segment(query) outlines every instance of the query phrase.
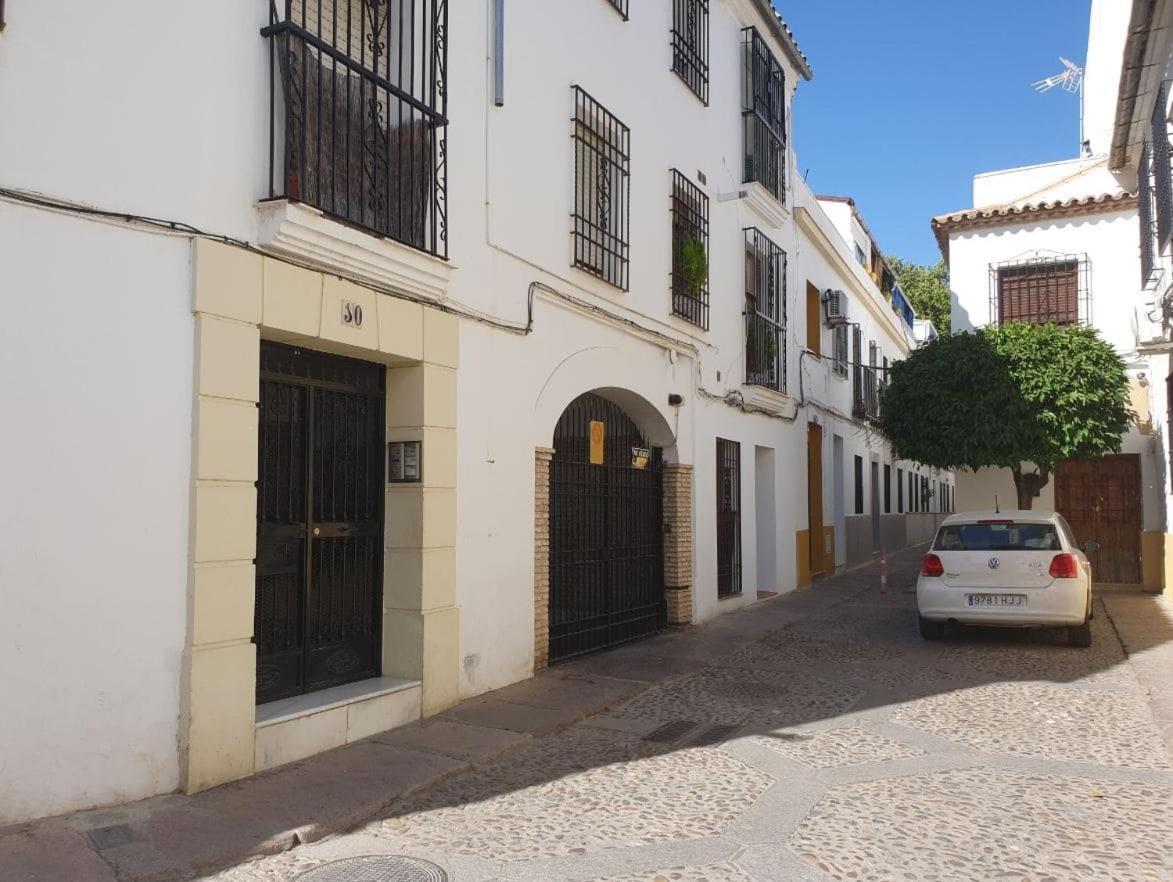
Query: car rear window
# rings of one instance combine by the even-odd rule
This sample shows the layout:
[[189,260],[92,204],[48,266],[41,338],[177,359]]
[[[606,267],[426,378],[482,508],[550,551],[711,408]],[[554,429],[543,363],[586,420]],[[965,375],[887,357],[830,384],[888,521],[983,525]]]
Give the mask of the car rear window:
[[934,550],[944,551],[1060,550],[1061,544],[1057,530],[1053,525],[1044,523],[999,522],[949,525],[941,528],[934,543]]

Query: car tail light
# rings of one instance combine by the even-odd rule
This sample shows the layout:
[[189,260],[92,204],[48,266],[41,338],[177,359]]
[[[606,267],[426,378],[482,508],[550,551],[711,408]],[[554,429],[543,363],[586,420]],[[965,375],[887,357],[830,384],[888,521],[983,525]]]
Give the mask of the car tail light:
[[938,556],[930,553],[925,555],[923,561],[921,574],[926,577],[938,578],[944,575],[944,568],[942,562]]
[[1074,555],[1067,553],[1062,553],[1055,556],[1050,564],[1049,573],[1051,577],[1058,579],[1070,579],[1077,578],[1079,574],[1079,565]]

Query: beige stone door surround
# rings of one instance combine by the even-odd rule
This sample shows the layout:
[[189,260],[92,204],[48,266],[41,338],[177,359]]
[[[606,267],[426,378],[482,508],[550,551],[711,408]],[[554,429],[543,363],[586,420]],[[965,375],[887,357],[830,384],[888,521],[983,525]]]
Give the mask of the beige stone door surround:
[[[182,678],[181,762],[184,790],[192,792],[252,774],[256,769],[255,647],[252,643],[255,592],[256,500],[260,340],[266,339],[383,364],[387,367],[387,441],[422,441],[422,482],[386,486],[382,674],[420,681],[422,712],[427,717],[457,702],[459,687],[459,613],[455,599],[456,465],[456,388],[459,342],[459,319],[449,314],[241,248],[197,238],[193,246],[193,310],[195,318],[194,421],[187,643]],[[362,326],[343,324],[343,302],[362,306]]]

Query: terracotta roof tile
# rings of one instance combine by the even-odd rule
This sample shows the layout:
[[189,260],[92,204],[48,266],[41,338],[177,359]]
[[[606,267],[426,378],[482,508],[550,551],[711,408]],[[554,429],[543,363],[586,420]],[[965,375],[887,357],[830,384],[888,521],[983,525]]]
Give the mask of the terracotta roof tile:
[[1017,222],[1028,222],[1034,219],[1055,219],[1124,209],[1136,203],[1137,194],[1133,192],[1121,192],[1096,195],[1065,200],[1042,201],[1020,205],[1001,205],[965,210],[943,215],[933,218],[932,227],[942,254],[948,261],[949,253],[949,233],[990,226],[999,226]]

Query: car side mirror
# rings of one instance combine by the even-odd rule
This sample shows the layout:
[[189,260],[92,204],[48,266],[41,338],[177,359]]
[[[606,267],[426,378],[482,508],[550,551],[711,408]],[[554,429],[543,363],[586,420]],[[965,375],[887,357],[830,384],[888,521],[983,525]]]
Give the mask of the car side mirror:
[[1099,543],[1093,540],[1087,540],[1081,546],[1082,550],[1088,555],[1095,554],[1101,547]]

